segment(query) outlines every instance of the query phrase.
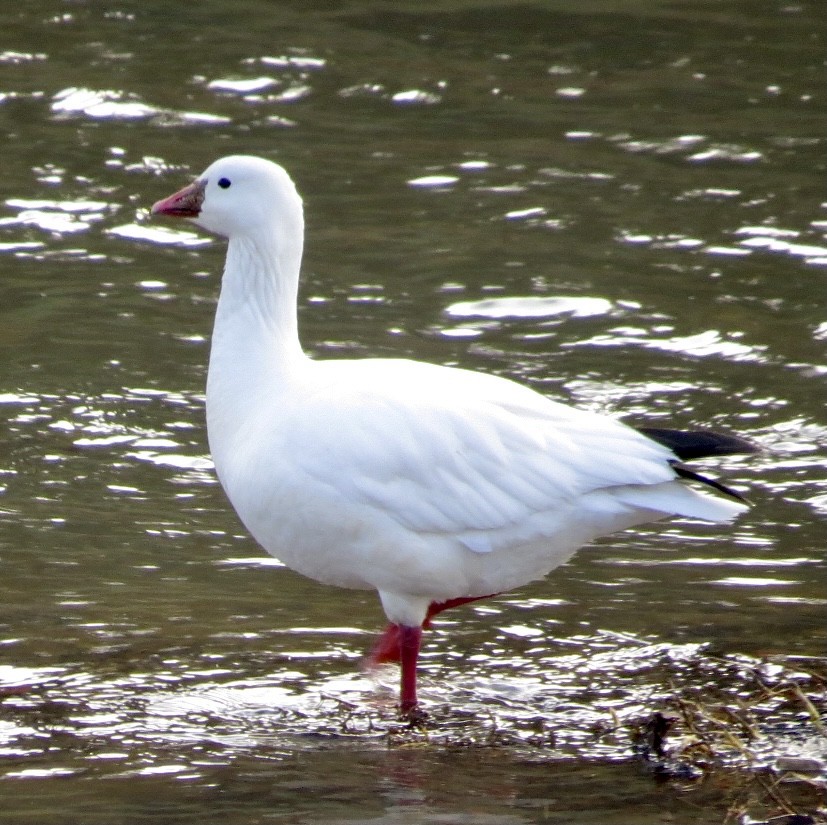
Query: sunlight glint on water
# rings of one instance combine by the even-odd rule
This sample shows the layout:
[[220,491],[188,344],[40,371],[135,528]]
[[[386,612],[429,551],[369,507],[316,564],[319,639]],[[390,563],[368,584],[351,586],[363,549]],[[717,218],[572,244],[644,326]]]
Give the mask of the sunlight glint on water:
[[[259,3],[178,8],[150,0],[133,9],[33,0],[6,16],[0,64],[0,118],[6,157],[0,224],[3,453],[0,457],[0,778],[5,814],[20,823],[172,823],[248,821],[496,823],[609,821],[619,809],[640,821],[721,821],[731,799],[688,783],[655,784],[632,756],[631,726],[667,704],[672,691],[744,702],[750,672],[774,684],[823,664],[825,644],[824,301],[827,229],[824,212],[820,26],[814,2],[744,12],[733,5],[630,3],[621,11],[545,5],[398,4],[383,13],[357,1],[328,11]],[[731,527],[672,520],[606,539],[539,584],[441,617],[425,640],[423,694],[435,722],[427,742],[397,728],[394,668],[365,674],[359,665],[384,621],[374,595],[334,591],[301,579],[261,553],[233,516],[213,476],[203,421],[204,378],[224,247],[198,230],[149,221],[148,205],[229,151],[263,154],[288,166],[307,205],[308,240],[300,314],[304,344],[317,357],[400,355],[501,373],[580,406],[652,426],[715,426],[753,438],[766,452],[698,466],[753,499],[754,509]],[[807,719],[768,699],[760,765],[803,754],[822,758]]]

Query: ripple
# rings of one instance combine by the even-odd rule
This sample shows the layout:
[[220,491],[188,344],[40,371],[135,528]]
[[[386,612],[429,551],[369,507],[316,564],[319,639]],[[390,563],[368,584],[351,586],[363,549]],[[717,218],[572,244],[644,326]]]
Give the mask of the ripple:
[[685,249],[690,250],[704,246],[704,241],[699,239],[685,236],[679,233],[671,233],[659,235],[653,235],[642,233],[633,233],[621,229],[617,237],[622,242],[630,244],[648,244],[657,249]]
[[232,122],[230,118],[210,113],[180,111],[152,106],[143,102],[135,95],[116,90],[97,90],[81,87],[70,87],[57,93],[52,100],[50,110],[60,117],[83,116],[97,120],[143,120],[152,119],[162,126],[193,125],[198,126],[221,125]]
[[229,78],[217,78],[206,83],[206,88],[211,91],[226,95],[237,95],[247,102],[254,103],[258,102],[271,103],[294,103],[311,95],[313,91],[312,87],[305,82],[289,80],[286,82],[270,76],[257,76],[259,77]]
[[32,199],[13,198],[6,200],[6,204],[12,208],[27,209],[42,209],[57,210],[63,212],[74,213],[101,212],[112,207],[108,203],[103,201],[75,200]]
[[407,181],[408,185],[415,188],[436,189],[442,189],[450,187],[456,184],[460,180],[457,176],[441,174],[434,174],[418,177]]
[[751,254],[750,250],[742,248],[722,245],[711,245],[703,249],[705,253],[713,255],[719,255],[731,257],[743,257]]
[[560,87],[555,90],[555,94],[560,97],[571,99],[578,99],[586,94],[586,89],[582,87],[565,86],[567,87]]
[[[422,694],[436,721],[425,736],[433,743],[488,741],[492,724],[510,746],[540,748],[547,756],[612,757],[627,756],[629,744],[622,731],[687,682],[697,692],[700,676],[706,686],[737,693],[743,690],[743,673],[761,670],[762,678],[772,682],[787,677],[787,670],[776,665],[770,670],[745,657],[717,662],[706,657],[702,644],[669,645],[622,634],[605,633],[562,640],[562,653],[529,657],[514,653],[494,659],[484,654],[465,658],[462,678],[452,679],[441,672],[434,681],[423,673]],[[255,746],[269,740],[268,728],[277,722],[281,736],[347,734],[368,738],[394,736],[393,697],[396,667],[378,669],[368,677],[356,675],[330,677],[300,692],[269,679],[187,688],[170,696],[151,699],[145,710],[149,736],[156,725],[175,737],[186,724],[191,738],[224,742],[234,748]],[[502,635],[529,642],[545,637],[547,629],[515,624],[501,629]]]
[[788,229],[772,226],[742,226],[733,233],[736,235],[760,236],[770,238],[793,238],[797,237],[801,234],[798,230]]
[[207,83],[207,88],[216,91],[221,91],[235,93],[245,95],[255,92],[259,92],[272,87],[278,85],[279,81],[274,78],[266,76],[236,79],[228,78],[223,78],[212,80]]
[[26,780],[35,779],[44,779],[60,777],[65,777],[74,775],[78,772],[73,769],[68,769],[56,767],[54,768],[48,768],[40,769],[36,768],[24,769],[17,771],[10,771],[3,776],[7,779],[22,779]]
[[0,404],[12,404],[31,405],[39,400],[39,396],[27,393],[3,392],[0,395]]
[[514,221],[527,219],[542,218],[547,214],[547,210],[543,207],[530,207],[521,209],[509,211],[504,216],[506,220]]
[[170,126],[181,125],[185,126],[190,125],[198,126],[221,125],[228,124],[232,122],[231,118],[212,113],[168,110],[161,110],[159,119],[160,125]]
[[[775,558],[754,558],[720,557],[709,556],[705,557],[693,557],[646,559],[632,559],[612,558],[606,559],[604,563],[609,565],[651,567],[672,566],[686,566],[715,567],[719,566],[748,567],[797,567],[807,564],[817,564],[819,560],[815,558],[801,557],[781,559]],[[762,539],[756,542],[768,547],[772,545],[772,541],[768,539]],[[785,580],[784,584],[793,583]]]
[[785,580],[767,577],[745,576],[730,576],[723,578],[710,581],[711,584],[740,587],[766,587],[789,586],[801,583],[794,580]]
[[298,69],[302,71],[313,71],[320,70],[326,67],[327,63],[326,59],[308,55],[282,55],[280,56],[265,56],[253,59],[248,59],[245,63],[252,63],[259,62],[264,65],[284,69]]
[[740,196],[742,193],[740,189],[731,189],[720,187],[707,187],[705,188],[688,190],[678,197],[678,200],[691,199],[703,199],[715,201],[722,200],[726,200]]
[[105,202],[88,200],[64,200],[12,198],[5,201],[7,206],[20,210],[16,216],[0,219],[0,226],[34,226],[44,231],[57,234],[71,234],[88,230],[93,224],[103,219],[108,211],[114,211],[116,207]]
[[[286,633],[295,649],[281,654],[290,660],[280,667],[271,659],[245,658],[237,636],[213,637],[208,651],[201,653],[188,642],[149,658],[142,644],[112,660],[95,657],[50,675],[47,689],[41,685],[22,695],[5,697],[0,733],[0,752],[9,760],[4,779],[8,782],[81,774],[88,778],[167,777],[213,787],[214,769],[246,764],[243,759],[270,760],[314,758],[340,745],[344,754],[378,748],[384,761],[396,750],[407,764],[413,747],[436,753],[448,748],[496,748],[495,759],[587,760],[628,761],[636,748],[636,734],[658,710],[670,714],[684,704],[712,703],[752,714],[747,748],[740,744],[742,729],[733,725],[725,747],[714,754],[724,764],[755,768],[794,755],[813,760],[823,769],[823,744],[807,745],[818,740],[815,717],[800,713],[806,701],[819,710],[821,683],[792,659],[764,662],[746,656],[714,657],[700,644],[669,644],[624,633],[601,632],[549,639],[545,622],[503,624],[495,640],[470,656],[444,655],[438,663],[430,652],[422,661],[421,694],[430,717],[426,731],[399,724],[395,704],[399,668],[388,666],[369,672],[326,673],[321,662],[330,658],[330,650],[308,650],[318,632],[338,631],[337,652],[352,654],[343,646],[351,632],[344,628],[297,628]],[[679,714],[675,714],[676,730],[666,739],[670,758],[678,759],[686,744]],[[449,631],[439,621],[431,632],[450,648]]]
[[212,241],[191,231],[170,229],[165,227],[152,227],[137,223],[129,223],[107,229],[106,234],[131,240],[146,241],[160,245],[168,245],[194,247],[209,245]]
[[[70,462],[79,454],[101,453],[104,460],[94,460],[102,475],[101,482],[111,494],[120,498],[143,496],[147,478],[138,471],[140,464],[171,469],[170,481],[189,490],[216,484],[211,459],[205,454],[202,441],[186,437],[193,426],[191,421],[180,421],[182,408],[189,408],[200,418],[203,403],[199,397],[158,390],[135,388],[99,397],[61,397],[8,394],[0,397],[16,413],[7,422],[13,433],[32,427],[49,433],[48,439],[64,444],[64,450],[56,450],[42,458],[52,462]],[[162,408],[173,409],[174,420],[165,419],[154,430],[148,422],[157,420],[157,413],[135,412],[139,405],[160,402]]]
[[460,302],[448,306],[445,311],[449,316],[462,318],[479,317],[495,319],[519,318],[534,318],[553,317],[561,315],[570,315],[574,317],[588,317],[610,313],[614,305],[606,299],[583,296],[513,296],[507,297],[486,299],[478,301]]
[[36,668],[4,664],[0,666],[0,696],[16,692],[23,692],[34,685],[43,685],[65,671],[61,668],[51,667]]
[[793,238],[799,238],[801,233],[797,230],[785,229],[774,227],[762,227],[746,226],[736,230],[735,235],[744,235],[749,236],[739,241],[740,246],[750,250],[759,250],[772,253],[779,253],[804,258],[805,263],[812,265],[827,265],[827,246],[794,242]]
[[222,566],[261,567],[270,567],[281,568],[286,567],[282,562],[275,558],[267,556],[237,558],[233,557],[218,560],[214,563]]
[[297,707],[302,701],[295,691],[279,686],[246,686],[241,685],[214,688],[153,699],[147,707],[147,712],[153,715],[164,716],[183,716],[189,714],[209,714],[230,718],[239,714],[261,711],[272,713],[275,709]]
[[384,97],[385,89],[384,85],[373,83],[361,83],[339,89],[338,96],[345,99],[376,98]]
[[573,342],[563,342],[560,346],[569,348],[590,346],[601,347],[635,346],[643,348],[683,354],[695,358],[719,357],[727,360],[743,362],[766,362],[766,345],[747,345],[740,341],[741,333],[722,333],[717,330],[709,330],[692,335],[661,338],[655,337],[651,330],[633,327],[623,327],[584,340]]
[[21,52],[8,50],[0,52],[0,63],[10,65],[17,65],[48,60],[48,56],[44,53]]
[[735,145],[713,145],[707,149],[690,155],[687,160],[694,163],[724,162],[739,163],[753,163],[764,159],[763,153],[755,150],[751,150]]
[[96,90],[80,87],[69,87],[54,95],[51,106],[52,111],[62,115],[82,114],[92,118],[142,119],[157,114],[157,109],[142,102],[135,95],[128,95],[123,92],[114,90]]
[[391,97],[391,101],[398,105],[414,106],[415,105],[434,105],[439,103],[443,100],[441,95],[426,91],[417,89],[412,89],[394,93]]
[[36,242],[22,241],[20,242],[6,242],[0,243],[0,252],[14,252],[27,253],[36,250],[42,250],[45,245],[41,242]]
[[152,450],[141,450],[126,453],[126,457],[153,464],[157,466],[162,466],[178,470],[204,471],[213,469],[213,463],[211,459],[205,456],[197,456],[174,453],[162,453]]
[[[671,155],[684,155],[687,161],[695,164],[710,163],[735,163],[739,164],[752,163],[765,159],[763,153],[737,144],[728,144],[711,141],[704,135],[689,134],[662,139],[633,138],[629,135],[613,136],[608,140],[628,152],[638,154]],[[702,148],[703,144],[708,144]]]

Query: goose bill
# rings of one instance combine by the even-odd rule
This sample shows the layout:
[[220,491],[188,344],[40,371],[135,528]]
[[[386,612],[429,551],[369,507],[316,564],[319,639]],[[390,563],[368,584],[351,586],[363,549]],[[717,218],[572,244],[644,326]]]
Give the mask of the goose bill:
[[175,217],[193,218],[199,216],[204,198],[205,183],[201,181],[195,181],[167,198],[157,201],[152,207],[151,211],[152,215],[159,214]]

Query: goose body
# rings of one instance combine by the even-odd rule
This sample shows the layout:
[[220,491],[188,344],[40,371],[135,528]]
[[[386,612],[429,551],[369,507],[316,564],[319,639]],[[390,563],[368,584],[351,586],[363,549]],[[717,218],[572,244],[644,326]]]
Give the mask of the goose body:
[[[510,380],[486,374],[403,359],[314,360],[301,351],[297,327],[297,291],[304,233],[301,201],[289,176],[280,166],[259,158],[233,155],[215,162],[191,185],[154,205],[153,213],[188,218],[229,240],[211,347],[207,389],[208,438],[218,477],[239,517],[262,547],[294,570],[328,585],[377,590],[391,625],[384,657],[402,661],[401,706],[406,714],[416,709],[416,659],[422,625],[432,613],[446,606],[514,588],[544,576],[596,537],[672,515],[726,522],[746,508],[734,495],[714,495],[685,482],[678,455],[662,442],[691,451],[682,441],[644,434],[613,419],[560,404]],[[745,441],[704,433],[718,448],[704,446],[700,454],[751,451]]]

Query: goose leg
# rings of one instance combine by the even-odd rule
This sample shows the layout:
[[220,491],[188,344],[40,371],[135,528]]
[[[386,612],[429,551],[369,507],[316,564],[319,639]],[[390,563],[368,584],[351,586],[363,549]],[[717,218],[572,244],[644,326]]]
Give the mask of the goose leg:
[[399,647],[401,666],[400,713],[413,721],[417,715],[417,664],[421,641],[422,628],[418,626],[413,627],[409,626],[399,625]]
[[[364,665],[369,669],[384,663],[395,663],[401,661],[400,637],[401,625],[390,623],[375,644],[371,652],[366,658]],[[494,596],[496,593],[487,596],[455,598],[440,602],[432,602],[429,607],[422,628],[426,629],[430,627],[431,619],[436,615],[447,609]]]
[[447,609],[488,597],[481,597],[461,597],[430,603],[425,620],[421,626],[410,626],[394,623],[389,624],[365,662],[365,666],[369,668],[388,662],[397,662],[401,663],[400,714],[415,724],[424,720],[426,714],[418,709],[417,690],[417,665],[423,628],[428,628],[432,617]]

